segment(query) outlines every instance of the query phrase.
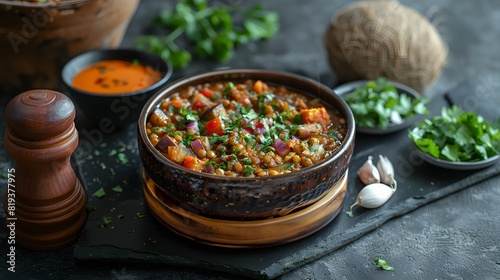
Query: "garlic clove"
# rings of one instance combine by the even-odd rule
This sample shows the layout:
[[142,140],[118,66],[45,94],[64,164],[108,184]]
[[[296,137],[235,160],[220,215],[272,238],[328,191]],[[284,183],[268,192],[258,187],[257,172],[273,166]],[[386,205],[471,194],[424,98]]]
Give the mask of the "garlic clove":
[[374,183],[379,183],[380,181],[380,176],[379,172],[377,168],[373,163],[372,158],[373,160],[372,156],[369,156],[367,160],[362,166],[358,172],[358,175],[362,182],[366,185],[368,185]]
[[359,193],[354,204],[350,206],[350,210],[352,213],[352,209],[356,204],[365,208],[377,208],[381,206],[387,202],[392,196],[395,193],[396,189],[381,183],[373,183],[375,184],[370,184],[364,187]]
[[381,182],[394,188],[396,188],[397,184],[394,178],[394,169],[392,164],[390,160],[385,156],[379,155],[379,160],[377,164],[377,168],[379,172],[380,176]]

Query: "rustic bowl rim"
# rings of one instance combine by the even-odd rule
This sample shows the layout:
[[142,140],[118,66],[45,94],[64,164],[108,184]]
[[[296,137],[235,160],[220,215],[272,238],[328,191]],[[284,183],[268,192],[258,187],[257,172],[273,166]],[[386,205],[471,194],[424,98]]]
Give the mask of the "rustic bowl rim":
[[28,2],[20,1],[4,0],[0,0],[0,5],[11,6],[21,8],[42,8],[40,9],[49,8],[63,8],[74,5],[80,5],[80,4],[89,2],[92,0],[66,0],[63,2]]
[[[355,127],[353,114],[346,102],[339,96],[334,93],[332,89],[311,78],[284,71],[257,69],[223,69],[204,72],[181,78],[170,83],[155,94],[144,105],[139,117],[138,124],[138,134],[144,145],[153,156],[157,160],[164,165],[180,170],[190,175],[208,179],[212,179],[230,182],[260,182],[285,178],[297,177],[317,169],[321,169],[347,154],[351,145],[354,145],[355,133]],[[275,75],[313,85],[326,92],[336,99],[343,108],[339,108],[329,105],[343,113],[347,123],[347,132],[345,138],[340,147],[333,156],[314,165],[289,173],[272,176],[260,177],[230,177],[217,175],[194,171],[172,162],[158,152],[148,139],[145,128],[148,116],[170,90],[182,87],[191,82],[199,80],[202,82],[209,77],[223,75],[239,75],[237,74],[248,75],[239,79],[250,79],[253,74],[264,74]],[[220,81],[224,79],[217,79],[216,81]],[[295,89],[300,91],[300,88]]]

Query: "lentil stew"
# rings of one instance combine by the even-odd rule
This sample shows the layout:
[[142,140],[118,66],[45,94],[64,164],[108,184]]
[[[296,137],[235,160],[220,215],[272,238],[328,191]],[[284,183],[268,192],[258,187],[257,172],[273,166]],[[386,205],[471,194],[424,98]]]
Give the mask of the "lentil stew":
[[263,177],[289,173],[318,163],[336,153],[347,134],[346,119],[336,111],[315,99],[282,86],[268,84],[260,80],[248,80],[241,83],[234,83],[230,81],[206,83],[188,87],[162,100],[150,116],[146,126],[146,132],[151,143],[160,153],[173,162],[192,170],[229,177]]

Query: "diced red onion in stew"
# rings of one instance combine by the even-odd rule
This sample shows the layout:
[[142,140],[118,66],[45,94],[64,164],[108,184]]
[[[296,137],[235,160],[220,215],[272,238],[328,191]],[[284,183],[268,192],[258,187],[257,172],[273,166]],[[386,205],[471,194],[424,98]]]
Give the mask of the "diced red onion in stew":
[[168,135],[164,135],[156,145],[155,147],[162,151],[162,152],[167,153],[168,151],[168,146],[177,146],[177,145],[173,139],[169,136]]
[[209,164],[205,165],[205,167],[204,171],[207,173],[214,173],[215,171],[214,166],[213,168],[212,164]]
[[267,131],[265,127],[261,126],[257,126],[254,131],[256,135],[257,134],[263,134]]
[[188,130],[199,131],[198,122],[196,121],[191,121],[193,122],[189,122],[186,126],[186,130]]
[[275,148],[277,153],[282,157],[289,153],[290,152],[290,148],[280,139],[278,139],[274,142],[274,146]]
[[195,152],[199,150],[204,149],[202,142],[198,139],[197,139],[193,141],[192,141],[190,145],[193,151]]

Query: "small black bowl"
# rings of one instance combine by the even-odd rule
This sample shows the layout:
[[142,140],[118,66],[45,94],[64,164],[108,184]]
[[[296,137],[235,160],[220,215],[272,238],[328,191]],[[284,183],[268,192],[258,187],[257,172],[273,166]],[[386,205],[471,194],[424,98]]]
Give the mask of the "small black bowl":
[[[119,49],[100,49],[86,52],[75,57],[68,62],[64,67],[62,71],[62,80],[69,96],[74,102],[77,108],[77,112],[84,115],[85,119],[91,121],[93,126],[108,127],[113,126],[123,128],[136,123],[142,109],[147,100],[169,80],[172,74],[172,67],[169,62],[162,59],[161,57],[151,53],[137,50]],[[75,75],[84,69],[93,64],[104,60],[113,60],[136,61],[143,65],[148,66],[161,73],[162,78],[158,82],[146,88],[136,91],[117,94],[102,94],[85,91],[73,87],[72,82]]]

